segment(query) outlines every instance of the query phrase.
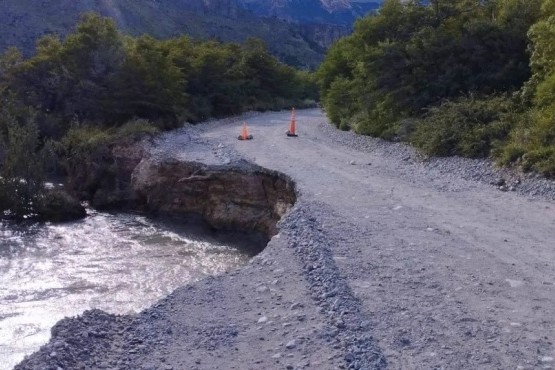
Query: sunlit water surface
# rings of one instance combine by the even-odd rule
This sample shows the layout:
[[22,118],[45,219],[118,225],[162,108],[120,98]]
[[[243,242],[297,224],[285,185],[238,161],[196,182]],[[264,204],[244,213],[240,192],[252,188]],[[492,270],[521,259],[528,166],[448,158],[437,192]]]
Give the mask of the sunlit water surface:
[[200,279],[208,275],[216,275],[247,262],[256,248],[252,241],[228,236],[223,240],[198,230],[161,222],[132,214],[112,214],[89,211],[89,217],[81,221],[61,224],[49,224],[17,225],[0,222],[0,370],[10,369],[26,355],[35,351],[49,339],[51,327],[62,318],[79,314],[85,310],[95,308],[118,314],[137,312],[149,306],[183,284]]

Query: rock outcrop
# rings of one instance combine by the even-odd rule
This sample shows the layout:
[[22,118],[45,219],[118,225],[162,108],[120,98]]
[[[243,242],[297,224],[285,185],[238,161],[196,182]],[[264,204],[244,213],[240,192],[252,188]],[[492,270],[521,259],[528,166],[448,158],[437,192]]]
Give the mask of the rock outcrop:
[[215,229],[231,230],[261,233],[269,237],[276,233],[278,221],[296,201],[295,185],[287,176],[246,162],[241,162],[234,165],[210,166],[195,162],[185,162],[174,160],[157,161],[145,159],[136,168],[132,177],[133,189],[137,198],[137,205],[146,211],[169,216],[186,217],[199,217]]
[[304,37],[309,40],[313,40],[316,44],[324,50],[328,48],[336,41],[352,32],[351,28],[347,26],[329,24],[307,23],[299,26]]

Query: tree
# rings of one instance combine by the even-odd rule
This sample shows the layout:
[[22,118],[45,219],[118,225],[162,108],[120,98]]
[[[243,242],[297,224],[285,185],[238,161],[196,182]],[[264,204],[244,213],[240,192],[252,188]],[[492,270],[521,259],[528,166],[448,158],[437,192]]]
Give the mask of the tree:
[[[526,29],[537,19],[538,1],[511,0],[507,2],[500,0],[452,0],[416,1],[386,0],[378,13],[367,17],[356,23],[354,33],[332,46],[318,72],[324,106],[333,113],[331,118],[334,123],[347,122],[359,132],[380,136],[392,136],[400,120],[421,117],[431,108],[441,105],[445,100],[454,99],[470,94],[483,95],[517,91],[530,76],[528,61]],[[336,79],[341,81],[340,86],[349,86],[350,91],[339,93]],[[336,108],[346,104],[340,111]]]
[[[119,102],[117,98],[119,76],[123,68],[126,58],[126,53],[122,37],[119,33],[114,21],[109,18],[105,18],[95,13],[87,13],[82,16],[75,33],[69,35],[63,43],[63,47],[60,54],[62,70],[67,74],[67,82],[70,86],[65,97],[65,115],[76,117],[80,120],[102,120],[111,115],[119,113]],[[96,109],[91,109],[92,105]]]
[[156,121],[163,121],[175,126],[181,116],[187,103],[186,86],[186,80],[183,73],[173,60],[167,45],[148,36],[142,36],[136,39],[127,39],[125,51],[126,59],[115,82],[116,89],[114,93],[118,105],[114,109],[112,116],[118,121],[127,120],[135,116]]
[[533,170],[551,176],[555,176],[555,50],[552,45],[555,37],[555,0],[544,0],[541,7],[541,17],[530,29],[528,34],[532,42],[530,64],[533,76],[523,89],[523,95],[530,104],[530,108],[512,134],[510,139],[498,156],[502,163],[518,162],[526,170]]

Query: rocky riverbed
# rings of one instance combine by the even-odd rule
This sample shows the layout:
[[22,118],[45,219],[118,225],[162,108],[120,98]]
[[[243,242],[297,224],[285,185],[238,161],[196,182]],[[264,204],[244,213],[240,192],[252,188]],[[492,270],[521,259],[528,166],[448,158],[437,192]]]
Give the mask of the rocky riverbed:
[[[285,137],[289,116],[286,112],[255,115],[192,126],[162,135],[146,147],[150,161],[198,162],[208,166],[260,166],[285,175],[295,183],[297,202],[280,222],[266,249],[245,267],[180,288],[140,314],[128,316],[109,315],[100,311],[90,311],[77,318],[60,321],[53,329],[51,342],[19,365],[16,369],[275,369],[336,369],[401,369],[458,368],[462,369],[549,368],[554,362],[555,273],[552,231],[555,223],[553,182],[494,167],[490,162],[453,158],[425,160],[404,144],[386,142],[334,130],[319,110],[298,111],[298,138]],[[246,143],[235,139],[245,118],[255,139]]]

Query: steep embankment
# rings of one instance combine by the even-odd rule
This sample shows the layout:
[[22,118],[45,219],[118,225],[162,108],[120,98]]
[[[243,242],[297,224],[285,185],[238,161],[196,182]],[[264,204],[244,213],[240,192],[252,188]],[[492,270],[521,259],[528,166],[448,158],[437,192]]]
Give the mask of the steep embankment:
[[276,224],[287,211],[294,205],[296,198],[294,183],[284,175],[244,163],[233,166],[208,166],[200,163],[171,160],[161,162],[145,160],[141,162],[133,173],[132,182],[139,206],[148,211],[175,217],[200,217],[212,227],[216,229],[233,230],[259,233],[269,238],[277,233]]
[[[408,147],[336,131],[326,124],[320,110],[298,112],[299,138],[285,137],[289,113],[275,113],[246,117],[255,140],[246,142],[236,140],[241,120],[226,120],[164,134],[149,153],[157,160],[204,161],[211,165],[236,164],[241,158],[286,174],[297,184],[299,197],[295,206],[282,222],[280,231],[246,268],[181,289],[137,316],[115,317],[93,311],[78,319],[62,321],[54,330],[52,342],[18,368],[30,369],[59,366],[73,368],[218,368],[301,368],[332,369],[337,367],[411,369],[444,368],[478,369],[523,368],[546,368],[552,364],[554,349],[551,329],[555,323],[555,258],[551,235],[555,224],[554,203],[544,199],[555,195],[554,183],[514,174],[505,178],[516,191],[504,192],[489,182],[501,183],[500,176],[507,176],[484,161],[449,159],[423,161]],[[543,198],[527,197],[531,193],[543,193]]]

